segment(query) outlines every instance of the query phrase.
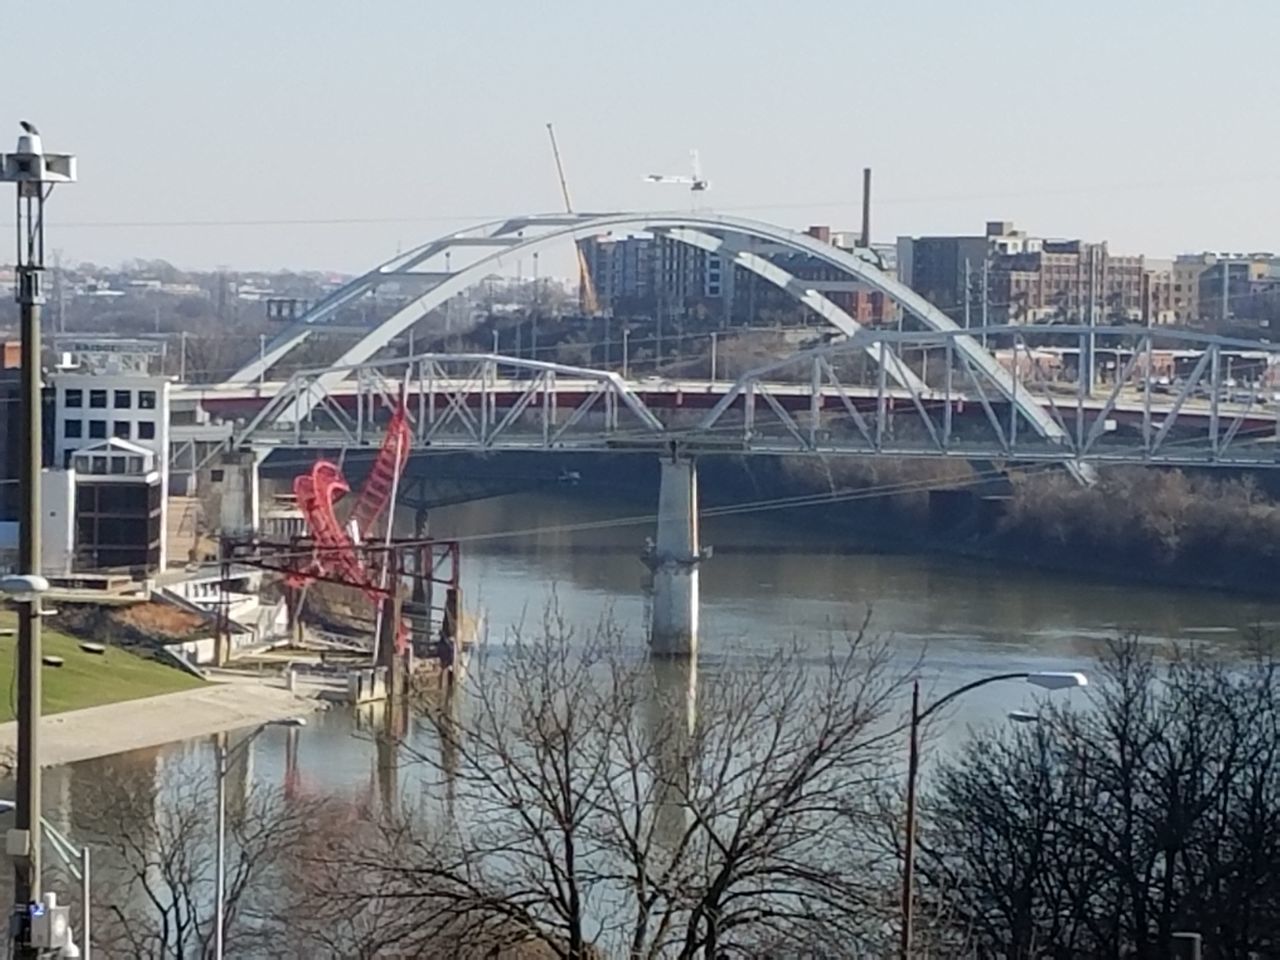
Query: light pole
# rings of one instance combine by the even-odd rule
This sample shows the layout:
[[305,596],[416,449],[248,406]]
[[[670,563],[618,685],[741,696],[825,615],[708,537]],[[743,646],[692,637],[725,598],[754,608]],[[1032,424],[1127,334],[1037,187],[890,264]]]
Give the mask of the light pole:
[[[906,829],[901,903],[900,960],[910,960],[912,943],[913,917],[914,846],[916,827],[916,788],[919,759],[919,727],[924,720],[961,695],[988,684],[1009,680],[1021,680],[1049,690],[1058,690],[1087,686],[1087,677],[1081,672],[1011,672],[986,677],[961,686],[922,710],[920,706],[920,687],[918,679],[913,685],[908,759]],[[1034,715],[1018,711],[1010,714],[1010,718],[1018,722],[1034,721]]]
[[225,733],[217,736],[217,792],[215,905],[214,960],[223,960],[224,954],[225,920],[225,863],[226,857],[225,844],[226,822],[226,779],[231,759],[242,754],[259,734],[269,726],[300,727],[307,725],[304,717],[292,717],[261,724],[231,750],[227,749]]
[[628,325],[624,325],[622,332],[622,376],[624,380],[629,378],[629,339],[630,329]]
[[[40,333],[41,276],[44,270],[44,205],[55,184],[76,180],[76,160],[72,155],[45,153],[39,133],[33,125],[24,121],[14,154],[0,154],[0,180],[17,184],[16,224],[18,245],[16,267],[21,336],[21,388],[25,408],[22,420],[22,517],[20,527],[18,570],[35,578],[41,570],[39,526],[41,516],[39,492],[42,451]],[[40,679],[41,662],[40,607],[38,590],[19,606],[17,800],[15,824],[5,843],[15,862],[14,922],[11,926],[18,958],[37,956],[38,948],[30,943],[30,921],[40,897],[40,768],[37,754],[41,688]]]

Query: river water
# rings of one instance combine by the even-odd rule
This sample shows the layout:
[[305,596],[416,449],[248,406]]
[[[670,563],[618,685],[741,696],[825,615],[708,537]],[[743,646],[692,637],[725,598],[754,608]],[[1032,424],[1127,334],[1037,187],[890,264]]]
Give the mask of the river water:
[[[702,571],[701,662],[710,664],[793,641],[820,653],[834,633],[859,625],[870,610],[870,631],[889,639],[905,671],[919,660],[927,698],[991,672],[1090,669],[1108,639],[1133,630],[1155,641],[1171,639],[1242,649],[1244,632],[1256,625],[1280,629],[1280,603],[1193,590],[1117,584],[954,557],[876,552],[822,526],[817,515],[763,514],[710,518],[702,526],[703,541],[716,549]],[[463,538],[464,605],[481,619],[484,643],[499,648],[517,628],[536,629],[550,604],[570,623],[591,626],[606,616],[622,626],[639,650],[646,640],[645,570],[638,558],[651,524],[614,522],[646,512],[645,504],[630,505],[571,490],[551,495],[521,495],[438,510],[430,518],[434,536]],[[299,782],[311,793],[357,796],[374,788],[379,757],[369,734],[370,720],[344,708],[321,713],[302,731],[269,730],[253,744],[248,776],[261,783],[280,784],[285,774],[286,737],[295,736]],[[49,805],[72,830],[90,814],[74,808],[75,784],[124,767],[161,792],[167,770],[213,765],[210,744],[199,741],[49,772]],[[1022,683],[1002,683],[984,688],[960,700],[939,738],[943,750],[1010,711],[1034,707],[1036,691]],[[433,750],[428,723],[409,722],[408,737]],[[408,790],[416,777],[403,771],[394,789]],[[516,538],[495,534],[536,530]],[[1081,691],[1053,695],[1079,698]]]

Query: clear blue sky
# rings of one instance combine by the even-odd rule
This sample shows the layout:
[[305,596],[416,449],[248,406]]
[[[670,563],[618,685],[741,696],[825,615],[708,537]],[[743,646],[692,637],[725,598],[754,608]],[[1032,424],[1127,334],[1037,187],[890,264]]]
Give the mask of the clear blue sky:
[[[812,223],[857,226],[860,167],[875,168],[874,234],[881,241],[902,233],[978,231],[986,218],[1009,219],[1038,234],[1108,239],[1116,251],[1165,256],[1188,249],[1280,249],[1280,139],[1272,109],[1280,81],[1280,5],[1273,0],[1008,2],[813,0],[797,3],[724,0],[413,2],[406,0],[219,0],[201,3],[166,0],[0,0],[5,15],[44,15],[36,44],[24,45],[11,19],[4,34],[0,130],[6,147],[20,117],[38,123],[50,148],[79,153],[82,183],[54,194],[51,243],[69,258],[108,262],[158,256],[192,267],[361,269],[405,246],[491,215],[558,209],[560,200],[543,123],[555,121],[578,208],[677,208],[687,201],[681,188],[642,184],[645,172],[685,172],[689,147],[699,147],[712,188],[704,205],[799,227]],[[401,220],[377,223],[126,227],[124,221],[349,219]]]

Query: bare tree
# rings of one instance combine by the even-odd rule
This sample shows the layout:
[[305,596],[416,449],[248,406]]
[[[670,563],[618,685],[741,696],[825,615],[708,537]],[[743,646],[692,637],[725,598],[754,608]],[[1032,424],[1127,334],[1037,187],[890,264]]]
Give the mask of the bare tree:
[[[149,769],[147,786],[139,790],[136,779],[110,772],[87,787],[82,800],[94,811],[96,835],[90,842],[94,850],[93,935],[95,956],[182,960],[211,957],[214,937],[215,846],[215,787],[210,775],[181,760],[176,771],[155,786]],[[285,856],[300,836],[309,813],[301,807],[287,808],[276,791],[248,788],[228,810],[225,911],[226,949],[229,956],[273,956],[268,948],[279,921],[279,898],[274,883]]]
[[1172,933],[1186,929],[1202,933],[1207,958],[1245,958],[1276,955],[1280,947],[1280,666],[1264,645],[1244,663],[1197,650],[1175,652],[1170,662],[1159,662],[1151,648],[1133,639],[1115,644],[1102,668],[1102,679],[1090,710],[1048,708],[1033,730],[990,732],[932,778],[936,786],[924,809],[927,828],[921,852],[922,897],[941,890],[952,899],[957,918],[977,937],[976,958],[1167,958]]
[[897,691],[886,648],[856,631],[816,658],[795,647],[724,663],[698,677],[692,664],[650,661],[643,651],[628,650],[609,623],[581,636],[550,615],[540,635],[504,646],[481,659],[463,696],[432,715],[440,751],[411,751],[412,758],[437,774],[436,801],[362,830],[354,841],[315,854],[307,900],[332,936],[335,917],[371,952],[351,956],[515,955],[513,949],[570,960],[599,955],[632,957],[839,956],[874,956],[886,929],[883,865],[867,841],[872,810],[862,802],[891,770],[888,760],[899,733],[885,718]]

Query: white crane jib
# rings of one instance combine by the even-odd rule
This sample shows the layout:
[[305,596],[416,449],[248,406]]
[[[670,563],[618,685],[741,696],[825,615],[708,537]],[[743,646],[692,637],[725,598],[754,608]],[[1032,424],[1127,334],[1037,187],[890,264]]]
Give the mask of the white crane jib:
[[692,169],[692,176],[676,175],[650,174],[643,179],[647,182],[669,184],[678,184],[689,185],[691,193],[705,192],[709,187],[709,181],[702,176],[698,149],[694,149],[690,151]]

